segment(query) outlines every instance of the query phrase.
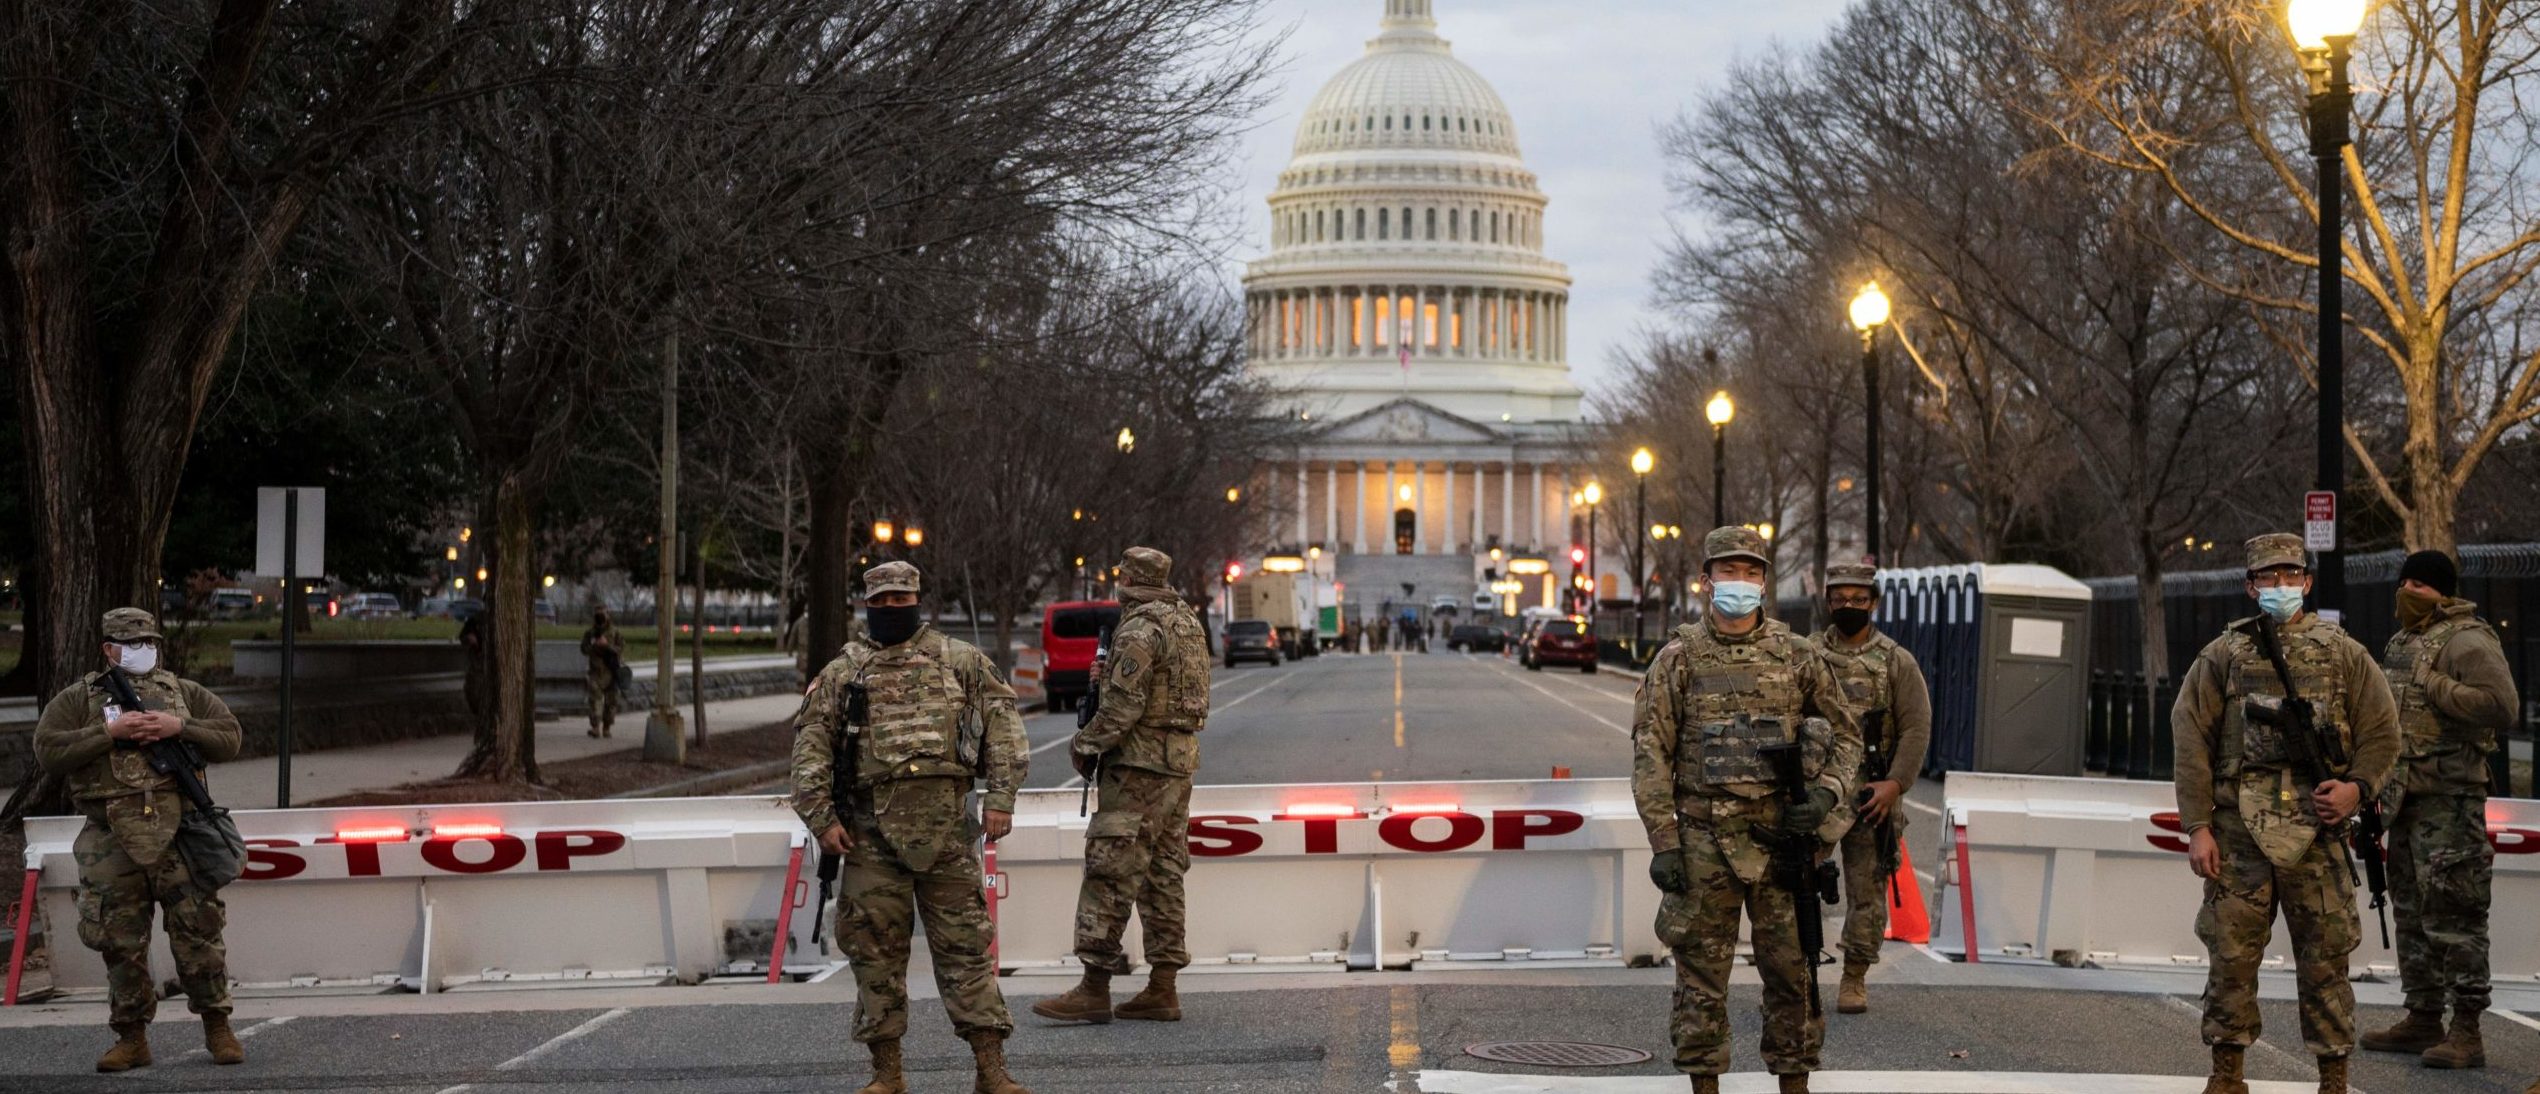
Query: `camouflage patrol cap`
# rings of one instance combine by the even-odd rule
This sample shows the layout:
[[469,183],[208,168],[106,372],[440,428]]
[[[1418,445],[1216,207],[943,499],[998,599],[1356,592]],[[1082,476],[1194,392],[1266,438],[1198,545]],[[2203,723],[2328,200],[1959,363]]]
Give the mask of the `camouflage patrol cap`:
[[2308,557],[2303,537],[2290,533],[2267,533],[2249,539],[2245,546],[2247,572],[2254,573],[2274,567],[2291,566],[2308,569]]
[[872,599],[890,592],[906,592],[914,594],[920,592],[920,571],[911,563],[904,561],[888,561],[868,569],[863,576],[865,598]]
[[1167,587],[1172,560],[1167,554],[1152,548],[1140,546],[1130,548],[1125,552],[1119,565],[1121,580],[1124,584],[1134,586]]
[[1868,564],[1856,563],[1838,563],[1828,565],[1825,571],[1824,586],[1829,589],[1840,586],[1858,586],[1878,590],[1877,567]]
[[1723,526],[1713,530],[1705,536],[1703,561],[1706,566],[1711,562],[1727,558],[1745,558],[1769,567],[1771,561],[1766,553],[1766,542],[1757,530],[1740,526]]
[[106,612],[102,618],[101,630],[107,640],[120,642],[143,638],[158,639],[162,638],[155,618],[149,613],[136,607],[121,607]]

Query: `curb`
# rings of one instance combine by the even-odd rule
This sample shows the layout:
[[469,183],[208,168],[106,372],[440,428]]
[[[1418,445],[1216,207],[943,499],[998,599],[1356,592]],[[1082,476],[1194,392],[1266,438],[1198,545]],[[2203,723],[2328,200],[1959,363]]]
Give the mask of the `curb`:
[[715,796],[727,791],[766,781],[770,776],[790,770],[791,759],[770,761],[698,776],[672,783],[622,792],[606,796],[608,800],[686,796]]

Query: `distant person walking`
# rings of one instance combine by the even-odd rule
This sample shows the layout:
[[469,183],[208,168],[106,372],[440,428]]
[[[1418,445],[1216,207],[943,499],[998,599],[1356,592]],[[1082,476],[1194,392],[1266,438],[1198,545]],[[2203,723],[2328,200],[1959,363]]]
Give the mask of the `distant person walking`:
[[605,605],[593,608],[592,623],[580,639],[580,650],[586,658],[586,697],[590,727],[586,735],[595,738],[606,738],[612,735],[613,723],[623,699],[619,684],[619,673],[624,646]]

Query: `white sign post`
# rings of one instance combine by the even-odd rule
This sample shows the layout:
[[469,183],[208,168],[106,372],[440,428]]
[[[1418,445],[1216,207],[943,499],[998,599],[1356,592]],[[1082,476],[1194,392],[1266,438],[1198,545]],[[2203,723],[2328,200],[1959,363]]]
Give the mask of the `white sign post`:
[[305,603],[300,591],[300,580],[324,574],[324,489],[308,487],[259,487],[257,501],[257,572],[282,578],[282,648],[278,695],[278,766],[275,807],[290,808],[290,768],[293,742],[291,688],[294,671],[297,618]]

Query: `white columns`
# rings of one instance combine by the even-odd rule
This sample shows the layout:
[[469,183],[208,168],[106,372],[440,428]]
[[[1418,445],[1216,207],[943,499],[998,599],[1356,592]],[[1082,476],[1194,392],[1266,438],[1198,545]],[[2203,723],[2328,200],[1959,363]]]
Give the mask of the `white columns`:
[[1420,461],[1413,461],[1410,469],[1414,534],[1414,554],[1429,554],[1429,522],[1425,518],[1425,467]]
[[1544,478],[1542,466],[1537,464],[1532,466],[1532,489],[1533,533],[1534,545],[1539,549],[1547,548],[1544,495]]
[[1485,539],[1485,466],[1478,458],[1473,466],[1472,515],[1469,527],[1469,543],[1473,551],[1478,553],[1482,550]]
[[1356,464],[1356,501],[1354,550],[1359,553],[1366,553],[1367,535],[1367,510],[1364,504],[1367,490],[1367,468],[1363,460]]
[[1296,493],[1294,525],[1296,549],[1302,552],[1308,537],[1307,509],[1310,487],[1305,464],[1301,459],[1296,467],[1295,477]]
[[1443,504],[1443,518],[1440,523],[1440,553],[1455,554],[1457,522],[1454,462],[1450,459],[1442,465],[1444,497]]
[[1502,466],[1502,516],[1500,536],[1503,546],[1514,547],[1514,513],[1513,509],[1514,493],[1513,487],[1516,467],[1513,452],[1508,463]]
[[1382,505],[1379,510],[1385,517],[1382,523],[1382,532],[1387,536],[1385,553],[1393,552],[1394,516],[1397,504],[1397,475],[1395,467],[1391,461],[1387,461],[1385,465],[1386,482]]
[[1328,552],[1338,553],[1340,549],[1337,500],[1338,480],[1337,462],[1327,463],[1325,522],[1322,540]]

